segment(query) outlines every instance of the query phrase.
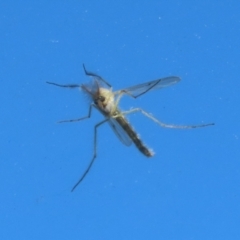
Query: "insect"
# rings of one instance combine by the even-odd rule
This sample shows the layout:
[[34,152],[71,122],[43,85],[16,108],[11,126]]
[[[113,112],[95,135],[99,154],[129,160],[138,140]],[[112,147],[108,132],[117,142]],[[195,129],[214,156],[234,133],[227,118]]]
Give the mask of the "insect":
[[97,131],[100,126],[105,123],[108,122],[111,127],[121,142],[127,146],[130,146],[133,142],[136,146],[145,156],[150,157],[154,155],[153,151],[146,147],[138,135],[134,130],[128,121],[125,116],[132,113],[139,112],[152,120],[162,127],[168,128],[187,129],[204,127],[214,125],[213,123],[198,125],[173,125],[164,123],[154,117],[149,113],[140,108],[136,108],[125,111],[121,111],[118,107],[120,100],[123,95],[127,95],[135,99],[148,92],[155,89],[159,89],[170,86],[179,82],[181,78],[174,76],[163,78],[141,84],[131,87],[116,91],[112,91],[112,86],[105,80],[97,74],[87,71],[84,65],[83,66],[84,71],[87,76],[93,77],[92,85],[78,84],[71,84],[63,85],[51,82],[46,83],[60,87],[73,89],[74,88],[78,88],[88,94],[92,100],[87,116],[75,119],[59,121],[59,123],[72,122],[77,122],[91,117],[93,107],[97,109],[105,118],[94,126],[94,151],[93,156],[87,168],[81,177],[73,187],[71,191],[74,191],[77,186],[81,183],[91,168],[97,156]]

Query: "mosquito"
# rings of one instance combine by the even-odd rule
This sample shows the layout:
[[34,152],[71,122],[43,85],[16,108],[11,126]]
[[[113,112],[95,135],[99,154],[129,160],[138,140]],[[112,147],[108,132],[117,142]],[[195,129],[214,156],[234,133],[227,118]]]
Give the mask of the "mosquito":
[[83,63],[83,68],[86,75],[92,77],[93,81],[91,85],[81,84],[71,84],[63,85],[51,82],[46,83],[60,87],[73,89],[74,88],[80,89],[89,95],[92,101],[89,108],[87,116],[75,119],[59,121],[58,123],[75,122],[90,118],[93,108],[97,109],[105,118],[94,126],[94,149],[93,156],[88,166],[85,171],[77,182],[73,187],[71,191],[75,190],[85,177],[91,168],[97,156],[97,132],[99,127],[105,123],[108,122],[116,135],[124,145],[129,146],[134,143],[139,150],[141,152],[147,157],[152,157],[155,153],[145,145],[128,121],[125,116],[134,113],[139,112],[141,113],[162,127],[166,128],[185,129],[199,128],[214,125],[214,123],[195,125],[173,125],[164,123],[157,119],[149,113],[140,108],[136,108],[125,111],[121,111],[118,106],[122,96],[127,95],[135,99],[152,90],[164,88],[180,82],[180,78],[175,76],[166,77],[116,91],[112,91],[112,86],[105,80],[97,74],[87,71]]

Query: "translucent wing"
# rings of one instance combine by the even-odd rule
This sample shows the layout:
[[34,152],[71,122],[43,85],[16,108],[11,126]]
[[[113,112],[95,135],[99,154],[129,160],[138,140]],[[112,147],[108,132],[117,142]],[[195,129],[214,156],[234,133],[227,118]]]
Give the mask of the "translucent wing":
[[119,139],[124,145],[129,146],[132,144],[132,140],[130,138],[121,126],[114,118],[110,118],[109,121],[108,121],[111,127],[116,135]]
[[180,78],[175,76],[170,76],[172,77],[168,77],[159,79],[141,84],[118,91],[119,92],[125,92],[125,93],[130,95],[135,98],[136,98],[151,90],[155,89],[159,89],[167,87],[172,85],[175,84],[180,81]]

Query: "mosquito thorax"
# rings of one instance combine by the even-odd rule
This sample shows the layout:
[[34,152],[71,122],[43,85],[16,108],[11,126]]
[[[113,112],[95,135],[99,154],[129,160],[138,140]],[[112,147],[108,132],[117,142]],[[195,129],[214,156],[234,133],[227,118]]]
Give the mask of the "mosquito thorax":
[[103,111],[108,114],[115,110],[114,97],[114,95],[112,91],[105,88],[99,88],[98,92],[97,93],[94,98],[94,103]]

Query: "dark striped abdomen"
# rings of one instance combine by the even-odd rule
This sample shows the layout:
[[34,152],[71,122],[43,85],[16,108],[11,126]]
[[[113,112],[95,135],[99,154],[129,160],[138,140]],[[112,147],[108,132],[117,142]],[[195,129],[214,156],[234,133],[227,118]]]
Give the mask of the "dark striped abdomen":
[[120,116],[118,117],[115,118],[115,119],[122,127],[126,132],[128,135],[132,140],[136,146],[145,156],[149,157],[153,156],[153,152],[145,146],[141,140],[128,122],[124,117]]

